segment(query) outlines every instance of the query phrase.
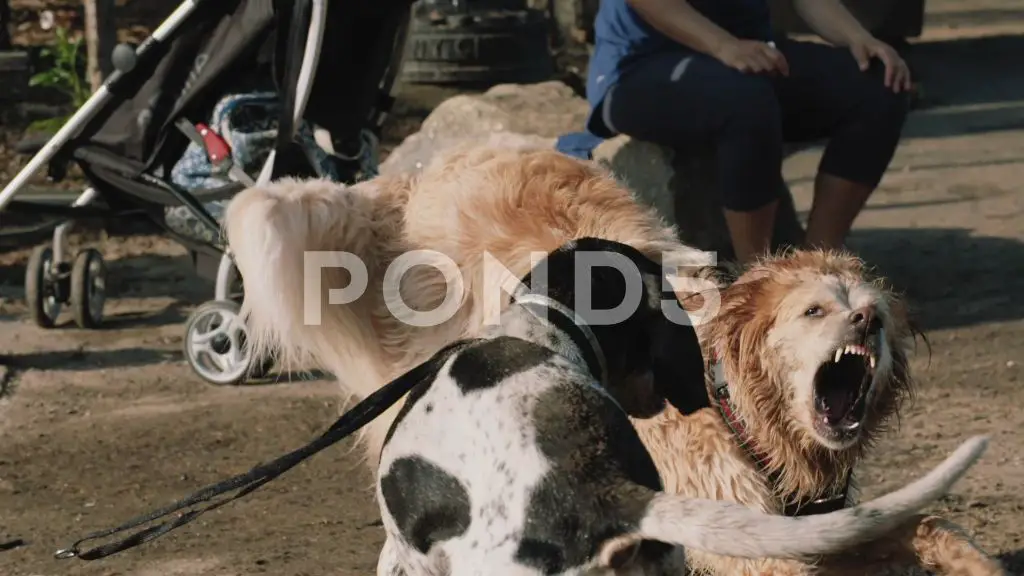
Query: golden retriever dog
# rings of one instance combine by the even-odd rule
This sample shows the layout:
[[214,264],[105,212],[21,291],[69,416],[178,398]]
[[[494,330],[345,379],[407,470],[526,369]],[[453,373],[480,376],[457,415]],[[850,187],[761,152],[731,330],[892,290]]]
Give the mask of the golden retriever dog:
[[[900,301],[849,256],[808,251],[762,261],[725,288],[701,251],[681,245],[674,230],[600,167],[552,151],[477,148],[451,151],[415,176],[383,176],[349,187],[323,181],[284,180],[238,194],[228,207],[225,223],[229,244],[245,284],[244,308],[254,354],[274,353],[286,365],[319,366],[333,373],[347,395],[363,398],[451,342],[475,334],[506,305],[515,280],[529,272],[534,259],[577,237],[598,237],[629,244],[676,273],[676,288],[695,318],[709,364],[709,393],[714,407],[685,417],[670,405],[652,418],[632,420],[658,467],[667,491],[697,497],[735,501],[765,512],[800,514],[855,502],[854,467],[873,440],[896,416],[901,402],[913,389],[906,354],[911,333]],[[898,574],[915,565],[947,575],[1001,575],[1003,570],[955,527],[935,517],[923,517],[896,530],[889,539],[813,564],[774,560],[747,560],[692,554],[693,571],[722,576],[766,574]],[[369,465],[374,466],[397,406],[363,431]],[[430,260],[433,266],[396,266],[415,249]],[[440,309],[450,310],[444,322],[417,322],[418,313]],[[352,257],[363,263],[363,270],[352,268]]]
[[[875,440],[896,420],[902,402],[914,392],[907,354],[914,338],[903,303],[880,279],[872,278],[859,260],[845,254],[816,251],[796,251],[752,264],[731,284],[720,290],[719,312],[699,329],[708,364],[708,392],[716,407],[685,417],[670,409],[651,419],[633,421],[646,445],[663,457],[658,460],[667,490],[741,502],[760,510],[795,515],[830,511],[855,502],[854,468]],[[921,568],[948,575],[1002,575],[1005,571],[955,526],[936,516],[922,516],[895,531],[889,538],[840,557],[826,558],[814,566],[775,560],[749,561],[691,554],[687,557],[695,571],[713,574],[851,574],[925,574]]]

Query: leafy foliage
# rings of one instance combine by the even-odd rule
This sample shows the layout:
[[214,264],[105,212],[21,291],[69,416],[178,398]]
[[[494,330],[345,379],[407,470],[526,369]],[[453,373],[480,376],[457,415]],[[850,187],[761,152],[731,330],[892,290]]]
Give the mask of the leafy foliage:
[[[76,109],[84,104],[91,94],[90,87],[79,71],[79,57],[82,39],[78,38],[72,39],[65,28],[59,26],[56,30],[56,40],[53,45],[42,50],[40,56],[53,59],[52,67],[36,74],[29,79],[29,86],[37,86],[53,88],[65,94]],[[34,122],[30,129],[46,132],[55,132],[68,118],[61,117]]]
[[68,95],[72,103],[76,108],[81,106],[90,96],[90,89],[84,78],[79,74],[79,54],[82,42],[81,38],[70,39],[67,29],[61,27],[56,29],[56,40],[53,46],[42,49],[41,56],[53,59],[53,66],[49,69],[35,74],[29,81],[29,86],[41,86],[54,88]]

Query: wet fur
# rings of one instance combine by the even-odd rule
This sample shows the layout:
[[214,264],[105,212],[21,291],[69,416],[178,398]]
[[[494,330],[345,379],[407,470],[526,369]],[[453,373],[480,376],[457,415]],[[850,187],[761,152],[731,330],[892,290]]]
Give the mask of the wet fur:
[[[826,252],[800,251],[763,260],[750,268],[722,292],[722,308],[714,320],[704,328],[705,354],[715,354],[722,359],[735,408],[769,461],[769,472],[781,475],[775,488],[779,495],[796,494],[807,498],[823,490],[840,489],[845,475],[855,467],[876,439],[895,423],[902,403],[914,392],[907,358],[914,339],[902,301],[879,279],[869,278],[860,260],[846,255]],[[873,303],[882,319],[887,342],[888,359],[880,360],[873,403],[869,406],[859,442],[840,450],[827,449],[805,426],[806,415],[792,401],[801,401],[791,381],[793,372],[803,367],[798,358],[814,339],[823,339],[825,335],[806,333],[806,326],[797,326],[799,337],[773,349],[768,336],[786,320],[780,319],[817,302],[833,309],[832,313],[842,313],[850,308],[844,297],[852,293]],[[816,285],[825,287],[813,296],[800,294],[799,290]]]
[[[595,237],[626,243],[658,262],[666,252],[698,264],[707,260],[700,252],[680,244],[673,229],[662,222],[653,210],[639,205],[628,192],[596,166],[550,151],[519,152],[492,148],[473,148],[450,153],[416,176],[384,176],[346,188],[324,180],[302,181],[284,180],[240,193],[230,204],[225,217],[227,237],[246,285],[243,312],[249,316],[250,340],[256,353],[274,350],[285,367],[321,366],[336,375],[345,392],[360,399],[430,356],[446,344],[475,334],[487,318],[506,306],[509,300],[496,281],[484,286],[484,252],[489,253],[507,267],[513,280],[526,274],[532,267],[531,252],[548,253],[572,239]],[[465,282],[465,299],[456,315],[440,326],[418,327],[405,324],[388,309],[383,289],[385,270],[399,255],[415,248],[440,252],[458,264]],[[341,268],[323,270],[322,322],[317,327],[303,323],[303,251],[307,250],[352,252],[367,264],[369,276],[367,292],[350,305],[326,305],[328,289],[345,287],[350,280]],[[432,310],[444,300],[444,278],[436,269],[416,266],[406,274],[400,288],[405,302],[415,310]],[[391,418],[383,417],[365,431],[368,464],[373,468]],[[691,273],[709,275],[702,267],[694,266]]]
[[[669,576],[683,571],[682,547],[746,557],[803,557],[841,549],[876,537],[945,492],[982,453],[986,441],[973,438],[923,480],[863,506],[802,519],[759,513],[739,504],[663,493],[658,471],[626,416],[633,413],[622,392],[633,401],[638,382],[653,382],[647,393],[653,397],[668,382],[690,397],[687,414],[706,406],[700,346],[692,327],[672,324],[663,312],[660,268],[628,246],[595,239],[572,241],[546,259],[546,281],[530,280],[501,318],[500,326],[488,329],[478,338],[458,342],[440,351],[414,371],[417,382],[385,441],[378,473],[377,496],[387,536],[378,566],[379,575],[473,574],[518,575],[648,574]],[[587,311],[576,310],[576,257],[582,250],[606,260],[614,254],[634,263],[646,293],[630,316],[612,326],[591,324]],[[612,308],[625,299],[626,285],[618,271],[595,270],[587,287],[597,308]]]
[[[914,386],[907,357],[915,338],[903,303],[881,279],[872,278],[860,261],[848,255],[814,251],[795,251],[763,260],[734,276],[734,281],[720,292],[721,312],[700,330],[706,357],[721,358],[734,407],[760,450],[768,456],[768,471],[779,473],[778,483],[770,486],[764,473],[754,466],[716,410],[710,408],[687,418],[669,410],[652,419],[633,421],[646,445],[662,457],[656,459],[668,491],[739,501],[761,511],[781,513],[786,495],[805,499],[839,486],[880,436],[897,424],[900,407],[913,393]],[[779,341],[778,335],[807,304],[823,304],[835,314],[847,311],[846,294],[875,303],[883,321],[889,357],[879,365],[875,392],[868,407],[860,439],[842,450],[827,449],[805,425],[804,398],[798,394],[793,375],[801,369],[801,355],[826,336],[808,333],[808,326],[798,325],[793,330],[800,338]],[[1003,569],[959,530],[938,518],[923,516],[893,532],[891,539],[861,547],[847,555],[826,558],[814,565],[776,560],[750,561],[704,555],[696,551],[687,558],[695,569],[712,574],[840,575],[851,574],[923,574],[918,565],[948,575],[1001,575]],[[849,504],[856,502],[856,476],[853,482]]]
[[[229,206],[226,219],[228,239],[246,283],[245,309],[257,349],[275,349],[288,366],[316,364],[334,373],[347,393],[361,398],[454,341],[475,334],[493,305],[506,306],[507,296],[489,303],[483,294],[499,294],[497,285],[483,285],[483,251],[491,252],[517,277],[530,270],[530,251],[549,252],[570,239],[592,236],[628,243],[656,261],[666,252],[697,264],[702,255],[678,242],[675,232],[599,167],[549,151],[518,151],[478,148],[448,154],[417,176],[384,176],[345,189],[330,182],[285,180],[241,193]],[[762,342],[773,320],[773,305],[788,288],[832,271],[853,279],[865,273],[857,262],[847,256],[805,252],[768,260],[723,293],[723,314],[703,331],[705,347],[729,344],[724,356],[732,377],[748,392],[735,398],[742,414],[753,427],[756,440],[786,472],[780,492],[817,492],[857,463],[875,436],[896,420],[900,403],[912,390],[904,340],[910,335],[901,306],[890,291],[881,291],[891,306],[893,364],[886,394],[877,398],[869,433],[857,447],[836,454],[819,448],[787,426],[778,366]],[[736,501],[763,512],[777,512],[783,503],[739,447],[719,414],[710,408],[685,417],[671,407],[652,418],[632,420],[658,467],[667,491],[691,496]],[[408,249],[432,249],[456,261],[466,280],[465,298],[456,316],[441,326],[424,328],[402,324],[387,308],[381,287],[386,266]],[[302,254],[303,250],[345,250],[359,255],[369,268],[369,290],[355,304],[322,306],[323,322],[317,327],[303,324]],[[909,526],[898,556],[948,575],[1001,575],[994,562],[967,540],[930,519]],[[816,566],[798,562],[744,561],[706,555],[694,557],[695,567],[723,576],[742,574],[844,574],[847,569],[864,574],[864,556],[849,566],[840,557]],[[406,303],[419,310],[435,308],[443,299],[443,279],[436,270],[414,267],[401,284]],[[367,430],[365,440],[372,467],[397,407]],[[348,278],[338,269],[323,272],[323,290],[347,286]],[[692,277],[712,278],[709,268],[689,268]]]

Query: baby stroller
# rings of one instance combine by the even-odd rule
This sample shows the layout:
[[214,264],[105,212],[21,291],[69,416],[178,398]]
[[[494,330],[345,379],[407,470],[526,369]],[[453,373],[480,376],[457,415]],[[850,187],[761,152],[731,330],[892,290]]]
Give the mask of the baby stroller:
[[[285,176],[321,176],[348,183],[375,175],[377,135],[393,100],[392,90],[400,67],[412,0],[185,0],[137,49],[120,44],[113,53],[115,72],[0,192],[0,211],[52,216],[65,221],[54,230],[52,244],[36,247],[26,269],[25,290],[32,320],[41,327],[52,328],[63,305],[70,306],[77,324],[84,329],[101,325],[105,295],[105,266],[99,253],[89,248],[70,258],[65,241],[69,226],[81,218],[110,219],[143,216],[153,221],[188,250],[199,275],[216,280],[214,299],[199,306],[188,319],[184,343],[185,357],[195,372],[210,383],[228,384],[267,374],[273,359],[250,357],[245,347],[246,328],[239,316],[242,283],[222,238],[217,217],[225,202],[246,187]],[[70,206],[13,200],[30,178],[46,164],[50,178],[61,181],[72,161],[81,168],[88,186]]]

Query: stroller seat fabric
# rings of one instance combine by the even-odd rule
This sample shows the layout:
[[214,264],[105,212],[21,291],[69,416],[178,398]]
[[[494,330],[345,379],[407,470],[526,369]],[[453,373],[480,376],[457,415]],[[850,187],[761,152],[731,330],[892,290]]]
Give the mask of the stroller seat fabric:
[[[226,141],[231,149],[232,163],[255,180],[276,144],[278,120],[282,106],[275,92],[256,92],[242,94],[230,94],[221,99],[212,111],[208,126]],[[192,193],[218,189],[240,191],[243,186],[229,175],[227,164],[215,165],[211,162],[204,147],[192,142],[171,170],[171,182]],[[316,143],[311,126],[303,120],[297,127],[296,140],[311,166],[319,176],[337,181],[339,177],[336,166],[330,155]],[[175,206],[165,209],[165,223],[175,232],[203,242],[213,243],[217,241],[216,234],[206,226],[185,206]],[[203,205],[216,220],[221,220],[229,198],[207,202]]]

